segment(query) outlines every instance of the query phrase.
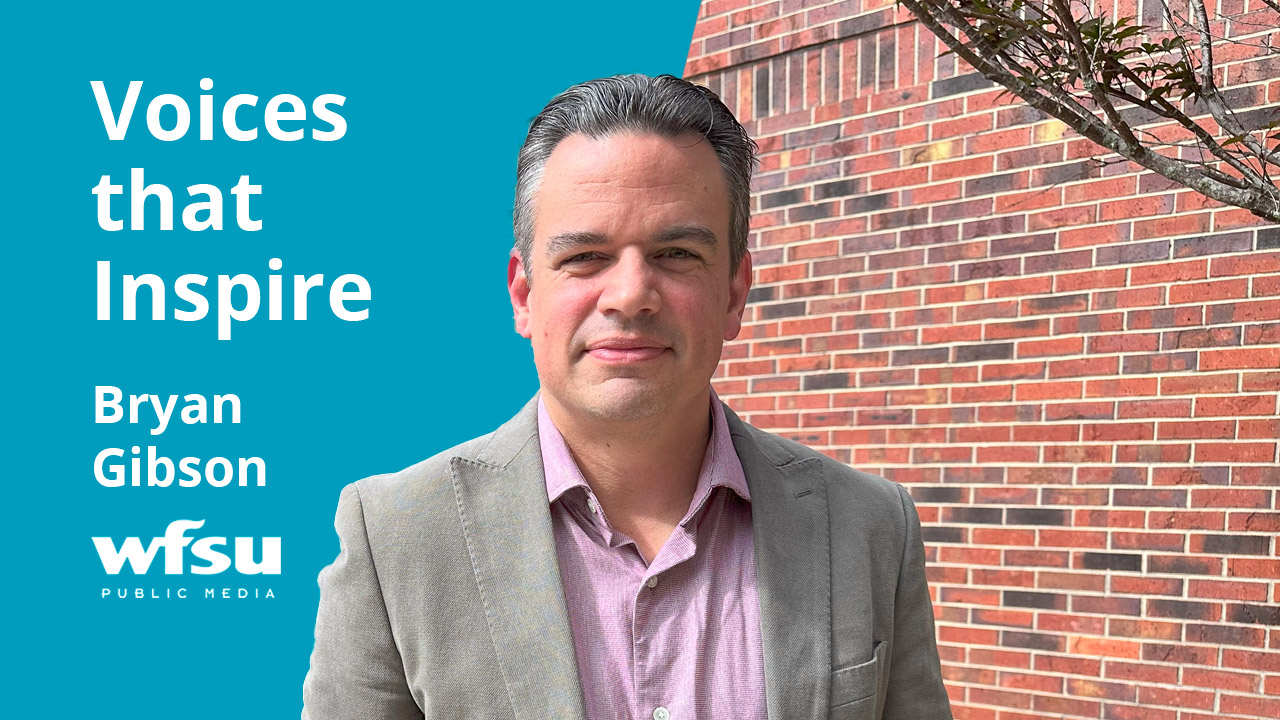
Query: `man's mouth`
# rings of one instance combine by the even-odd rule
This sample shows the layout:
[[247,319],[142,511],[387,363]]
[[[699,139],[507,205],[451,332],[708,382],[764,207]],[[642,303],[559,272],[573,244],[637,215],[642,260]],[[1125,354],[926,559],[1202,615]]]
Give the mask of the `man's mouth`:
[[591,342],[587,345],[586,353],[599,362],[614,364],[623,364],[639,362],[657,358],[669,349],[663,342],[645,338],[633,338],[620,337],[616,338],[607,338]]

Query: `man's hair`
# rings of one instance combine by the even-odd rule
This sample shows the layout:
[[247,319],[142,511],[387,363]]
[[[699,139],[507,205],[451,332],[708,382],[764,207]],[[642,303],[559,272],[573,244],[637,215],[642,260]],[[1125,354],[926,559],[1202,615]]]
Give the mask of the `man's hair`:
[[730,212],[728,241],[731,273],[735,273],[746,250],[750,210],[750,180],[757,163],[757,145],[712,90],[669,75],[651,76],[632,74],[595,79],[571,87],[553,98],[534,119],[519,153],[513,219],[516,248],[527,270],[531,256],[536,195],[546,162],[560,141],[577,132],[595,140],[620,132],[650,133],[669,138],[692,134],[703,137],[715,151],[728,189]]

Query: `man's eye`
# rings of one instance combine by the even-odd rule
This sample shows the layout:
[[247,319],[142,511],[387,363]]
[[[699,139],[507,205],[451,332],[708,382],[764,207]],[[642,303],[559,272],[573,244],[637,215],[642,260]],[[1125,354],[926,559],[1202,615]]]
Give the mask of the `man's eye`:
[[563,264],[589,261],[597,258],[598,254],[594,252],[585,252],[570,256],[563,260]]
[[696,258],[697,256],[689,250],[682,248],[670,248],[665,252],[665,256],[676,259],[685,259]]

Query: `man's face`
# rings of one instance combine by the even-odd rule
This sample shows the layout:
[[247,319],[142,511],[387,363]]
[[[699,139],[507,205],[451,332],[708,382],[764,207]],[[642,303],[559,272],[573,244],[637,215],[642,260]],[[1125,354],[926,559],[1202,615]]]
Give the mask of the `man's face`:
[[530,339],[545,401],[579,418],[624,421],[648,419],[703,398],[725,342],[738,334],[751,275],[750,258],[744,256],[735,275],[730,277],[728,192],[716,155],[706,140],[694,135],[672,139],[649,134],[618,133],[597,140],[575,133],[561,142],[548,159],[536,197],[535,222],[529,268],[515,255],[510,259],[508,276],[517,332]]

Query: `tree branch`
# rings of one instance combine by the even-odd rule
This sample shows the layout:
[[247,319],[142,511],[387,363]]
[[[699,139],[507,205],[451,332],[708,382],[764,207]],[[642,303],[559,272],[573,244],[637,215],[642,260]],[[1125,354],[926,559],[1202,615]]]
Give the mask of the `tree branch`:
[[[1109,24],[1105,17],[1087,19],[1088,37],[1071,11],[1070,0],[899,0],[959,58],[1033,107],[1064,122],[1082,136],[1115,153],[1213,199],[1243,208],[1274,222],[1280,222],[1280,192],[1263,172],[1262,176],[1245,161],[1259,153],[1230,150],[1167,98],[1170,91],[1196,95],[1205,83],[1193,74],[1193,62],[1168,64],[1152,54],[1177,48],[1185,53],[1182,42],[1124,46],[1139,31],[1126,20]],[[1226,163],[1239,177],[1218,170],[1209,163],[1166,156],[1154,149],[1167,144],[1154,139],[1144,143],[1116,107],[1112,98],[1132,103],[1180,125],[1219,162]],[[1106,118],[1105,122],[1069,90],[1078,77],[1090,100]],[[1141,50],[1153,59],[1138,68],[1150,81],[1127,66],[1124,59]],[[1145,99],[1128,92],[1123,85],[1128,81]],[[1190,0],[1198,4],[1203,13],[1203,0]],[[1039,3],[1048,2],[1052,13]],[[1218,119],[1219,127],[1231,128]],[[1203,27],[1208,34],[1207,14]]]
[[[1223,129],[1240,139],[1255,155],[1266,163],[1280,166],[1280,155],[1267,150],[1238,120],[1224,102],[1216,86],[1213,74],[1214,69],[1212,40],[1209,34],[1209,25],[1203,0],[1189,0],[1192,18],[1199,37],[1199,47],[1201,55],[1200,72],[1201,95],[1205,100],[1211,114]],[[1265,164],[1262,172],[1266,174]]]
[[1126,145],[1127,156],[1139,155],[1146,152],[1144,146],[1137,140],[1127,122],[1123,120],[1096,79],[1092,60],[1086,52],[1086,47],[1066,0],[1051,0],[1058,13],[1057,19],[1075,51],[1081,79],[1086,89],[1105,114],[1111,126],[1119,135]]

